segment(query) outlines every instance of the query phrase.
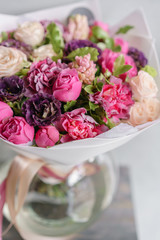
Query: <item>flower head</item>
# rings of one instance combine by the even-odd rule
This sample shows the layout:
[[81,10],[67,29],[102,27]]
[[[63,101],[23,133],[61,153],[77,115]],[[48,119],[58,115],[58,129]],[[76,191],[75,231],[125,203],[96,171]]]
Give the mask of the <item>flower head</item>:
[[42,60],[37,63],[38,62],[35,62],[31,65],[30,70],[27,75],[25,79],[26,92],[25,95],[30,97],[31,96],[36,93],[47,93],[52,94],[52,89],[54,81],[57,79],[58,75],[61,71],[63,69],[67,68],[68,66],[60,61],[60,59],[57,63],[53,61],[49,58],[44,59],[46,60]]
[[52,95],[39,93],[34,95],[29,99],[25,101],[22,107],[22,112],[25,117],[26,121],[32,126],[46,126],[52,124],[60,118],[61,112],[60,107],[61,109],[61,103],[57,100]]
[[64,55],[65,56],[66,56],[71,52],[77,49],[78,48],[90,47],[95,48],[97,49],[99,54],[98,58],[100,58],[102,51],[96,44],[88,40],[73,40],[65,44]]
[[105,84],[101,92],[98,92],[94,94],[90,95],[90,101],[91,101],[102,106],[106,112],[108,117],[113,119],[116,123],[117,122],[121,119],[128,119],[129,117],[129,113],[130,107],[135,103],[132,99],[132,92],[130,87],[128,83],[123,83],[121,79],[117,78],[116,78],[112,76],[110,80],[111,84]]
[[1,78],[0,81],[0,97],[3,98],[4,98],[10,101],[14,101],[21,98],[23,96],[24,92],[24,83],[23,79],[19,78],[18,76],[14,75],[15,76]]
[[68,65],[72,68],[75,68],[77,70],[79,78],[84,84],[91,84],[92,82],[95,78],[95,74],[97,70],[96,68],[96,64],[94,64],[94,62],[89,59],[91,58],[90,54],[86,55],[84,57],[80,57],[76,56],[75,61],[76,62],[72,62]]
[[36,133],[35,137],[35,141],[38,147],[44,147],[42,148],[50,147],[54,146],[57,141],[58,143],[59,137],[59,133],[57,129],[53,126],[45,126],[47,127],[43,127],[39,128],[39,129]]
[[0,102],[0,123],[3,119],[8,118],[13,116],[13,112],[9,105],[8,104],[1,101]]
[[28,58],[31,54],[32,52],[32,50],[33,50],[31,46],[26,44],[23,42],[13,39],[7,39],[9,40],[5,40],[0,43],[0,45],[6,47],[10,47],[15,48],[20,50],[27,55]]
[[148,61],[143,52],[137,49],[138,48],[130,47],[128,53],[129,56],[132,57],[135,63],[138,70],[139,70],[145,66],[146,64],[147,66]]

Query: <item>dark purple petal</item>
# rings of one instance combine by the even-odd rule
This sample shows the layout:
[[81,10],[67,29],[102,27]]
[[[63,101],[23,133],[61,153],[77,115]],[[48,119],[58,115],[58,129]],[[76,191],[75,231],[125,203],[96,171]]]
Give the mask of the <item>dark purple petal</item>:
[[130,47],[128,53],[128,55],[132,57],[135,63],[138,70],[139,70],[147,65],[148,61],[143,52],[137,49],[138,48]]
[[22,112],[25,117],[25,118],[29,125],[34,126],[47,126],[52,124],[60,119],[61,111],[61,105],[60,101],[56,100],[53,95],[50,95],[46,93],[39,93],[34,95],[33,96],[33,97],[24,102],[23,106],[22,107]]

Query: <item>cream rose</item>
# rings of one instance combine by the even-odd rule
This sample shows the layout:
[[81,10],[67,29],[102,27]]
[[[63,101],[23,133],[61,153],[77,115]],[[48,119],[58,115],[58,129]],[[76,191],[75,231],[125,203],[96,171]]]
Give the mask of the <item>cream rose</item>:
[[48,45],[44,45],[38,48],[33,51],[33,57],[36,59],[34,60],[40,61],[38,60],[43,60],[48,57],[56,56],[56,54],[53,50],[53,48],[51,44],[46,44]]
[[157,86],[153,77],[146,72],[141,70],[141,71],[138,72],[138,76],[134,77],[130,79],[129,83],[132,89],[133,93],[133,97],[137,100],[141,100],[142,98],[155,97],[156,97],[158,90]]
[[21,51],[17,49],[13,48],[6,47],[2,46],[0,46],[0,77],[10,76],[13,75],[19,71],[22,67],[23,61],[27,61],[27,58],[25,54]]
[[131,107],[130,112],[130,118],[129,120],[130,124],[134,126],[146,123],[146,122],[156,120],[160,115],[160,101],[156,98],[146,98],[141,101],[142,102],[137,102]]
[[17,28],[14,34],[15,39],[16,39],[25,43],[32,46],[33,47],[41,43],[44,37],[44,29],[42,25],[38,22],[25,22]]

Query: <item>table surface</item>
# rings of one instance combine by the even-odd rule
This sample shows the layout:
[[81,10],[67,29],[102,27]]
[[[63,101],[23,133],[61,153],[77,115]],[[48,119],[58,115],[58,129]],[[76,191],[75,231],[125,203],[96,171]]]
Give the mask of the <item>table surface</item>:
[[[129,175],[129,170],[124,167],[120,169],[120,179],[117,191],[114,200],[107,210],[103,212],[98,220],[88,229],[84,232],[81,233],[72,240],[137,240],[135,225],[132,201],[130,186]],[[22,240],[22,239],[13,227],[4,237],[3,240],[11,240],[15,239],[18,240]],[[4,229],[9,225],[8,221],[4,218]]]
[[[159,145],[160,125],[153,127],[125,145],[112,152],[116,160],[121,164],[128,164],[131,168],[131,181],[134,201],[136,222],[139,240],[160,240],[160,187],[159,189],[160,181],[160,149]],[[160,6],[160,1],[158,0],[150,1],[152,0],[123,0],[119,1],[115,0],[110,1],[108,0],[99,0],[103,19],[110,24],[114,24],[122,18],[138,7],[142,7],[145,11],[152,34],[156,40],[157,53],[160,54],[160,35],[159,26],[160,16],[159,12]],[[16,14],[41,9],[68,2],[72,2],[74,1],[62,0],[33,0],[35,1],[29,0],[25,1],[17,0],[13,1],[9,0],[1,1],[0,13]]]

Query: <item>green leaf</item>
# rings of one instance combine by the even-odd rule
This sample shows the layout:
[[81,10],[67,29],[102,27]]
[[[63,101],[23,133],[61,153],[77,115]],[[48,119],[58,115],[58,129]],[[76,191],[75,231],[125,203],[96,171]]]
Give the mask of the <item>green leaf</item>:
[[103,82],[98,82],[96,85],[98,91],[101,91],[103,87]]
[[1,41],[7,40],[8,39],[8,35],[7,32],[1,32]]
[[73,100],[68,102],[62,107],[64,107],[64,111],[67,112],[70,108],[74,107],[77,101],[75,100],[76,101]]
[[125,34],[130,30],[134,28],[134,26],[129,25],[125,25],[127,26],[124,26],[120,28],[119,29],[116,33],[117,34]]
[[113,38],[109,38],[109,37],[105,40],[106,48],[113,50],[114,48],[114,39]]
[[63,51],[61,49],[60,51],[57,55],[52,57],[52,60],[56,62],[60,59],[64,58],[63,57]]
[[63,38],[62,33],[59,28],[55,23],[52,23],[48,25],[47,28],[47,36],[45,36],[49,39],[51,44],[52,44],[53,49],[55,53],[59,54],[60,50],[64,48],[64,42]]
[[120,52],[121,50],[121,46],[119,45],[115,46],[114,45],[113,51],[116,52]]
[[93,89],[94,87],[92,85],[88,85],[84,87],[84,89],[87,93],[92,94],[94,94]]
[[118,67],[113,73],[113,75],[117,77],[122,74],[129,71],[132,67],[131,65],[122,65]]
[[98,58],[97,58],[99,54],[96,48],[89,47],[86,47],[82,48],[78,48],[70,53],[69,55],[64,58],[66,58],[72,61],[74,61],[76,56],[80,56],[84,57],[85,55],[90,54],[91,56],[91,60],[93,61],[97,61]]
[[106,48],[106,44],[102,42],[98,42],[97,45],[101,50],[105,50]]
[[104,74],[105,78],[109,78],[112,74],[107,68]]
[[89,101],[89,104],[90,110],[95,111],[95,109],[99,108],[99,105],[97,104],[95,104]]
[[146,72],[152,76],[153,78],[157,76],[157,72],[156,69],[148,65],[145,66],[145,67],[140,70],[142,70]]
[[112,121],[111,121],[107,115],[106,113],[107,123],[106,125],[108,126],[109,130],[110,129],[116,126],[115,125]]
[[97,38],[97,39],[101,39],[104,40],[108,38],[108,33],[101,28],[102,27],[97,26],[93,26],[92,28],[92,32],[93,36]]
[[125,64],[125,62],[124,55],[122,54],[120,54],[119,57],[117,57],[114,63],[114,71],[116,71],[116,69],[120,66]]

